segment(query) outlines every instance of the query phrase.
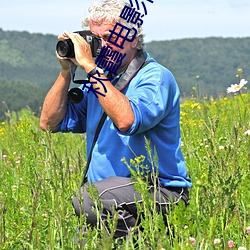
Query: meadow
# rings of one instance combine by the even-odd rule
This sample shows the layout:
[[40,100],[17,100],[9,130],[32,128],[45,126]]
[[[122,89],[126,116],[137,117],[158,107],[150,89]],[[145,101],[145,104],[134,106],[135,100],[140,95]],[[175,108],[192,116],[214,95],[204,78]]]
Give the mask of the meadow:
[[[154,209],[154,202],[148,197],[145,182],[138,186],[138,190],[143,194],[144,202],[138,209],[144,214],[139,234],[131,233],[127,238],[118,242],[113,240],[112,233],[115,227],[115,222],[108,221],[111,232],[110,236],[103,228],[100,221],[98,230],[89,228],[86,234],[87,244],[85,249],[142,249],[164,250],[175,249],[250,249],[250,100],[250,94],[237,92],[215,100],[211,98],[191,98],[186,100],[181,105],[182,148],[193,183],[193,187],[190,191],[190,203],[186,208],[181,204],[170,209],[167,219],[170,224],[164,225],[162,215],[157,214]],[[12,250],[29,249],[81,249],[76,239],[77,233],[76,228],[85,224],[84,215],[79,221],[75,216],[71,202],[71,198],[80,187],[85,164],[85,139],[83,134],[53,134],[40,131],[38,118],[34,116],[31,110],[25,109],[17,113],[6,112],[6,121],[0,123],[0,249]],[[126,164],[139,166],[143,164],[143,157],[139,156]],[[97,208],[101,209],[96,197]],[[134,172],[135,178],[141,178]]]

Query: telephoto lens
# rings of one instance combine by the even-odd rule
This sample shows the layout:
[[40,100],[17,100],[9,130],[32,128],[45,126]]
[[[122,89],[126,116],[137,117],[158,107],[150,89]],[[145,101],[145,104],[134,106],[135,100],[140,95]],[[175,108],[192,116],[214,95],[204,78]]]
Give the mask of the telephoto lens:
[[59,41],[58,42],[56,46],[56,50],[59,56],[63,57],[74,58],[75,56],[74,49],[74,45],[70,39],[68,39]]

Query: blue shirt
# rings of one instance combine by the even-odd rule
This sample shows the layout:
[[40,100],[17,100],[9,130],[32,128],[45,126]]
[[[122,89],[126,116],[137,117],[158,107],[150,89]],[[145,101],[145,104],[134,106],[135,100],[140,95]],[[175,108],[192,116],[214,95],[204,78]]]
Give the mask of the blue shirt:
[[[99,181],[111,176],[117,176],[130,177],[130,171],[126,165],[120,160],[124,157],[128,163],[137,156],[143,155],[146,157],[143,164],[152,169],[146,148],[145,138],[149,140],[152,153],[157,152],[159,180],[163,186],[186,187],[191,187],[191,181],[187,176],[187,170],[181,150],[180,125],[179,122],[180,116],[179,89],[175,80],[171,72],[167,69],[148,56],[147,58],[150,62],[138,72],[128,85],[122,92],[129,100],[134,113],[135,118],[133,124],[129,130],[124,133],[118,130],[115,125],[109,117],[106,118],[93,151],[88,173],[88,182],[94,182]],[[86,132],[87,138],[87,156],[89,154],[97,126],[103,112],[102,108],[93,92],[84,91],[84,100],[77,104],[69,102],[66,115],[58,127],[58,131],[81,133]],[[112,82],[113,84],[118,81],[119,75]]]

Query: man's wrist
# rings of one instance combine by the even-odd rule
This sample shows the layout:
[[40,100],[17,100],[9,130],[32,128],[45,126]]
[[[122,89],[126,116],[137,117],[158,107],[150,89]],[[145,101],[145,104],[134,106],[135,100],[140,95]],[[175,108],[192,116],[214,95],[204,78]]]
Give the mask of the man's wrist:
[[69,77],[70,75],[70,69],[61,69],[61,75],[65,77]]
[[104,74],[104,73],[103,69],[99,68],[100,67],[96,67],[92,69],[88,74],[89,78],[90,77],[98,73],[100,74]]
[[92,70],[98,66],[96,64],[92,64],[92,63],[83,69],[85,70],[85,71],[88,76],[88,73]]

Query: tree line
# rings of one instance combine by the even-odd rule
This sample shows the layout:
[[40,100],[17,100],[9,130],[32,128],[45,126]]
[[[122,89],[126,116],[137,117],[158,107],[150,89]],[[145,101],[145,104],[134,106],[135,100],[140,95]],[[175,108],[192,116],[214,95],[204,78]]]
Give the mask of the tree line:
[[[207,96],[212,96],[216,98],[226,93],[226,88],[232,84],[237,83],[240,78],[250,79],[250,38],[227,38],[211,37],[200,39],[196,38],[160,41],[154,41],[147,43],[145,48],[147,52],[159,62],[169,69],[174,75],[177,81],[183,98],[193,95],[198,97]],[[55,48],[57,41],[57,37],[53,35],[47,35],[35,33],[0,30],[0,120],[4,119],[4,115],[7,110],[17,111],[25,107],[29,107],[37,114],[39,114],[43,100],[47,92],[57,77],[60,67],[55,55]],[[242,71],[238,71],[239,67]]]

